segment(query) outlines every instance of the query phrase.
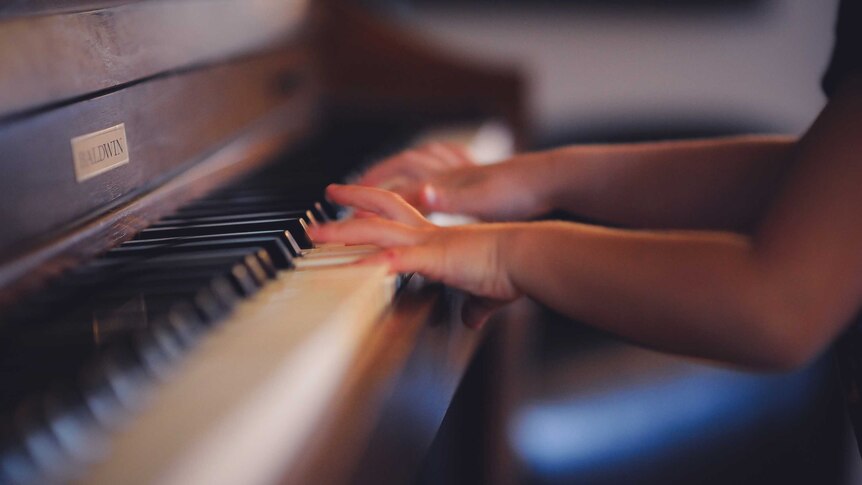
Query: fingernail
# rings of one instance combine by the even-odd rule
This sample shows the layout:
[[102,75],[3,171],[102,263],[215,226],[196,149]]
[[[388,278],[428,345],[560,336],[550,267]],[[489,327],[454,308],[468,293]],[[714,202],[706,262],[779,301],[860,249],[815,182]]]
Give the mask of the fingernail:
[[429,207],[437,207],[439,202],[439,195],[437,189],[430,184],[425,184],[422,189],[422,196],[424,204]]

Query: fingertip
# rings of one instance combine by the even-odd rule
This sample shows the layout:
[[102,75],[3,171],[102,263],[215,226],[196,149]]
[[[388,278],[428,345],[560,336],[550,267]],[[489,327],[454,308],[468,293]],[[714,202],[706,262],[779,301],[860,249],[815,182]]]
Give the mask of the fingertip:
[[322,228],[325,224],[311,224],[306,229],[307,233],[312,240],[318,240],[320,237]]
[[379,217],[379,215],[373,212],[365,210],[360,209],[358,209],[353,212],[353,217],[357,219],[366,219],[375,217]]

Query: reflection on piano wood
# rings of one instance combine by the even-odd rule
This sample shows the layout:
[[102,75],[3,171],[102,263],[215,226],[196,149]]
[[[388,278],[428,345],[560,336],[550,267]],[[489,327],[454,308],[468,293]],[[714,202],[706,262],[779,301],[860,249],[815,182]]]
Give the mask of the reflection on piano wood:
[[[475,68],[454,61],[360,11],[335,1],[316,2],[256,0],[253,4],[228,2],[207,14],[215,28],[229,29],[233,13],[244,22],[270,13],[280,19],[245,37],[234,29],[206,49],[188,42],[172,15],[189,16],[209,3],[81,2],[68,14],[52,1],[0,12],[0,38],[30,26],[28,37],[53,39],[60,25],[84,29],[70,38],[98,43],[115,54],[145,49],[147,63],[114,62],[101,51],[76,52],[83,66],[98,66],[99,76],[69,75],[70,82],[41,79],[42,68],[23,53],[0,49],[0,63],[17,66],[15,75],[3,81],[22,96],[0,97],[0,167],[0,221],[7,230],[0,238],[0,372],[4,391],[0,404],[0,482],[199,483],[345,482],[354,477],[379,481],[409,480],[434,435],[482,335],[458,323],[457,297],[416,277],[401,283],[379,266],[347,266],[375,248],[334,246],[314,247],[306,227],[339,216],[321,197],[326,184],[344,178],[359,165],[403,146],[431,127],[496,118],[523,136],[519,78],[508,70]],[[70,139],[124,123],[130,161],[86,180],[75,179]],[[512,140],[486,128],[477,147],[494,156],[511,149]],[[419,459],[381,458],[367,444],[403,447]],[[410,430],[399,444],[387,442],[386,432],[407,415]],[[43,56],[69,53],[48,39],[41,46]],[[153,21],[160,34],[130,24],[142,16]],[[195,31],[202,41],[214,33]]]

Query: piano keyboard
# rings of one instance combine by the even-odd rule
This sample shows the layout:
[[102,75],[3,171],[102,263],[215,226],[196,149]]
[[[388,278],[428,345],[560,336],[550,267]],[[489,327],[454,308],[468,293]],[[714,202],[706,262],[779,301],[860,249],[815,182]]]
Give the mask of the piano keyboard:
[[[187,484],[273,483],[280,480],[322,419],[360,346],[390,305],[401,282],[380,266],[347,265],[377,249],[367,246],[313,245],[306,230],[309,226],[338,216],[321,197],[330,175],[297,171],[293,164],[277,164],[239,183],[192,202],[141,231],[134,238],[69,273],[45,291],[20,304],[0,321],[0,440],[0,483]],[[426,132],[426,138],[464,142],[476,159],[489,163],[511,153],[511,136],[494,127],[470,125],[453,130]],[[351,155],[369,150],[344,147]]]
[[[296,455],[321,414],[361,337],[385,311],[395,291],[395,280],[380,266],[344,266],[371,251],[372,247],[314,247],[306,231],[308,225],[334,218],[333,208],[316,199],[326,182],[319,174],[286,175],[283,170],[271,169],[247,181],[187,205],[91,263],[70,272],[49,290],[20,305],[4,324],[0,362],[4,387],[0,410],[8,419],[2,424],[3,450],[0,456],[0,483],[23,483],[79,481],[89,483],[258,483],[275,481],[280,467]],[[194,347],[194,359],[182,358]]]

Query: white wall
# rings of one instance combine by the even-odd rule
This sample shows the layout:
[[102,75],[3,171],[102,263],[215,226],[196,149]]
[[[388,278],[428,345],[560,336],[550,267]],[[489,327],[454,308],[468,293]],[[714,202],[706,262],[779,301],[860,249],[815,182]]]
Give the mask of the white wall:
[[802,132],[825,102],[818,85],[831,49],[837,0],[770,0],[755,8],[731,9],[724,13],[711,10],[686,14],[658,14],[602,9],[536,7],[524,9],[489,7],[423,7],[409,10],[406,21],[438,42],[478,58],[513,62],[523,67],[531,82],[531,112],[540,131],[553,132],[562,126],[577,130],[594,121],[657,115],[714,116],[756,120],[779,132]]

